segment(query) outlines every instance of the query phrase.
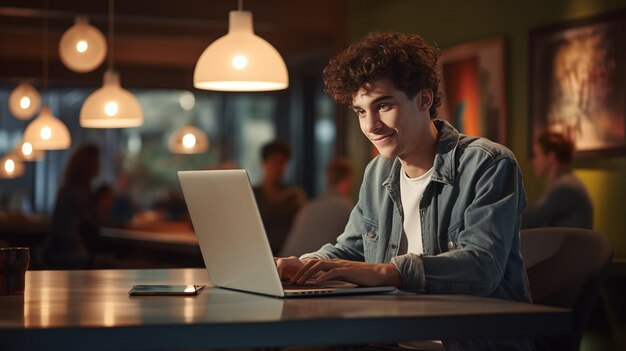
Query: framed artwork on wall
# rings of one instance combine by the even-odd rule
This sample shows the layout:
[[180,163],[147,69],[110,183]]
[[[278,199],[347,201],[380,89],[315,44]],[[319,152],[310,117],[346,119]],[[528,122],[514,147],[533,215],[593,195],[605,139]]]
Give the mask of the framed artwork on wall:
[[442,68],[441,93],[443,93],[442,104],[439,110],[439,117],[448,121],[461,132],[468,135],[485,137],[502,144],[507,144],[507,114],[505,68],[505,39],[500,37],[467,43],[442,50],[440,61]]
[[530,79],[529,83],[530,113],[530,145],[543,130],[550,130],[563,133],[572,139],[576,146],[576,155],[595,155],[622,154],[626,148],[626,9],[589,18],[532,29],[530,33]]

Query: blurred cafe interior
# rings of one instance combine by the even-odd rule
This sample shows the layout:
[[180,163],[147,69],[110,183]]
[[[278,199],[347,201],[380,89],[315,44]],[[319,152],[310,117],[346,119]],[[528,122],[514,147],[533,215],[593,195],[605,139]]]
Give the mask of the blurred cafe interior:
[[[332,56],[371,30],[395,30],[419,34],[442,49],[444,102],[439,115],[467,134],[486,136],[511,148],[520,163],[529,205],[539,200],[548,183],[533,172],[533,141],[541,129],[554,124],[550,113],[572,113],[560,119],[566,130],[579,132],[572,168],[587,189],[593,205],[593,230],[609,237],[613,246],[613,262],[599,302],[595,305],[581,349],[618,349],[616,345],[624,345],[626,306],[626,214],[626,0],[431,1],[413,0],[157,0],[145,1],[75,0],[0,0],[0,247],[17,246],[31,247],[31,270],[62,269],[41,259],[56,225],[52,218],[61,190],[73,163],[89,195],[75,211],[94,217],[88,262],[75,268],[106,269],[204,267],[178,181],[176,171],[245,168],[253,185],[263,181],[262,146],[277,139],[291,146],[291,154],[283,182],[301,187],[311,200],[326,190],[325,166],[336,157],[348,157],[355,171],[352,201],[356,200],[362,173],[375,151],[362,133],[352,111],[336,103],[323,92],[322,70]],[[202,75],[221,74],[220,66],[208,52],[226,34],[250,24],[265,44],[250,43],[271,53],[231,62],[252,67],[262,62],[259,74],[277,78],[269,88],[202,82]],[[106,99],[103,94],[119,97],[119,102],[103,106],[108,117],[120,113],[117,125],[105,116],[93,117],[89,110]],[[54,143],[46,143],[44,130],[36,126],[47,118]],[[236,10],[250,11],[252,18],[237,16]],[[88,59],[74,52],[94,49]],[[212,49],[226,51],[228,44],[223,41]]]

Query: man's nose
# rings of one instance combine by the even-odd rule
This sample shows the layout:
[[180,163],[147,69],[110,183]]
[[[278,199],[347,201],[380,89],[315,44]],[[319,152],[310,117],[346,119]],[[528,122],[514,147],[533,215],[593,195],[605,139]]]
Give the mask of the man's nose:
[[373,112],[375,113],[368,113],[366,117],[365,116],[364,126],[366,131],[371,133],[375,133],[381,129],[382,123],[379,117],[378,113]]

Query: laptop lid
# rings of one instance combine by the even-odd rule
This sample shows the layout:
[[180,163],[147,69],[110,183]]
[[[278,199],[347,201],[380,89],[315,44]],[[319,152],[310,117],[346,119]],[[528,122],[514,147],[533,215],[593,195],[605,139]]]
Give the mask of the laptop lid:
[[395,287],[358,287],[348,283],[324,288],[305,288],[283,289],[277,270],[248,176],[246,170],[213,170],[209,171],[179,171],[178,175],[184,196],[210,280],[214,286],[263,294],[281,297],[291,297],[367,293],[394,291]]
[[216,170],[214,171],[179,171],[178,175],[189,212],[211,283],[216,286],[276,296],[285,296],[280,281],[247,173],[245,170]]

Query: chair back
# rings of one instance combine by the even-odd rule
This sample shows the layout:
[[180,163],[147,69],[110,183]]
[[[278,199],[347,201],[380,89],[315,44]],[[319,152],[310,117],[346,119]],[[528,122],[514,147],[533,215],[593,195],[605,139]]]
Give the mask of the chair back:
[[524,259],[532,297],[534,303],[572,309],[572,334],[565,337],[553,338],[546,338],[545,340],[551,350],[579,350],[580,342],[584,328],[588,321],[594,304],[600,294],[602,286],[606,278],[612,259],[612,246],[610,241],[606,236],[588,229],[570,228],[543,228],[525,229],[520,232],[521,248],[521,254]]

